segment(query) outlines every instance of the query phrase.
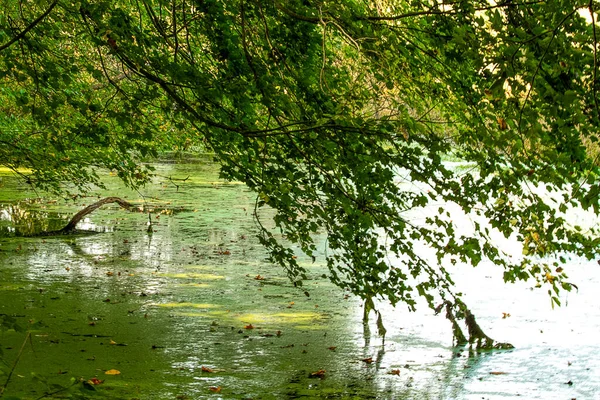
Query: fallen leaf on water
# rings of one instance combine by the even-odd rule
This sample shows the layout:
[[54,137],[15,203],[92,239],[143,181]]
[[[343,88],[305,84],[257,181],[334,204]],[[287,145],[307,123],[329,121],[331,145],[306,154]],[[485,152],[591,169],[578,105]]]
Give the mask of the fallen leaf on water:
[[106,275],[109,276],[109,277],[114,275],[114,273],[110,271],[106,272]]
[[368,364],[371,364],[373,361],[372,357],[367,357],[369,358],[365,358],[360,361],[362,361]]
[[392,370],[388,372],[388,374],[393,375],[400,375],[400,369],[392,369]]
[[322,369],[319,370],[315,372],[310,373],[309,376],[311,378],[321,378],[325,376],[326,370]]
[[108,375],[119,375],[122,373],[118,370],[114,369],[112,369],[105,371],[105,374]]
[[264,280],[265,278],[259,274],[260,275],[257,275],[253,278],[256,280]]
[[116,342],[111,339],[110,341],[110,345],[115,345],[118,343]]
[[208,388],[210,389],[209,390],[215,393],[220,393],[221,391],[221,386],[212,386]]
[[327,348],[329,349],[327,350],[335,351],[337,347],[338,346],[331,346]]
[[506,372],[498,371],[493,371],[489,373],[491,374],[489,375],[502,375],[507,374]]
[[214,373],[215,371],[212,369],[208,367],[202,366],[201,369],[202,372]]
[[502,315],[503,313],[503,317],[501,318],[506,319],[508,317],[512,316],[511,315],[510,313],[503,312]]
[[103,380],[99,380],[99,379],[94,377],[94,378],[89,379],[87,382],[92,385],[98,385],[103,383],[105,381]]
[[255,327],[251,324],[249,324],[245,326],[244,329],[249,329],[247,330],[251,329],[254,329]]

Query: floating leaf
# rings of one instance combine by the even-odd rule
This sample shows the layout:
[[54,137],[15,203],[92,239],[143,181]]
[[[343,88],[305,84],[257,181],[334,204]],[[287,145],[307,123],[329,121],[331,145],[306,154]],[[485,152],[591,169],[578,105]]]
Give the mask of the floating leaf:
[[244,329],[251,330],[249,329],[254,329],[255,327],[251,324],[249,324],[245,326]]
[[214,370],[208,367],[202,366],[201,369],[202,372],[212,373],[216,372]]
[[498,371],[493,371],[488,374],[493,375],[503,375],[507,374],[506,372]]
[[360,361],[362,361],[366,363],[367,364],[371,364],[373,361],[372,357],[367,357],[369,358],[365,358]]
[[220,387],[222,386],[213,386],[209,387],[209,390],[215,393],[220,393],[222,388]]
[[103,380],[99,380],[99,379],[95,377],[90,379],[86,382],[92,385],[98,385],[103,383],[105,381]]
[[321,369],[317,371],[309,374],[309,378],[323,378],[327,370]]
[[392,370],[388,372],[388,374],[393,375],[400,375],[400,369],[392,369]]
[[112,369],[105,371],[105,374],[108,375],[119,375],[122,373],[118,370],[114,369]]

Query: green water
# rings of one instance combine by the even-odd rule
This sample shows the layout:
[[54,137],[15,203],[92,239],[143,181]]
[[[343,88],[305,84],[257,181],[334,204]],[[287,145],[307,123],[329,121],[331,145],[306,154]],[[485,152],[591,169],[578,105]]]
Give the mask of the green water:
[[[527,285],[504,287],[492,266],[456,270],[456,279],[467,291],[466,298],[486,332],[497,339],[517,345],[515,351],[474,353],[452,347],[449,322],[427,310],[413,314],[381,304],[389,334],[386,341],[364,335],[359,301],[323,279],[322,258],[313,263],[299,256],[311,273],[302,290],[291,286],[281,271],[264,260],[266,254],[254,237],[256,230],[252,217],[255,196],[242,185],[220,181],[215,166],[207,162],[156,164],[158,176],[153,185],[138,193],[125,190],[107,175],[108,190],[80,199],[40,199],[5,172],[0,183],[0,312],[5,329],[0,334],[0,397],[4,399],[64,398],[69,399],[424,399],[565,398],[591,399],[600,397],[600,347],[597,336],[600,326],[600,312],[592,301],[600,279],[598,264],[572,261],[580,292],[571,295],[567,308],[551,311],[546,294],[527,290]],[[92,235],[38,238],[18,237],[39,228],[58,229],[78,210],[103,196],[118,195],[150,212],[153,234],[147,234],[148,214],[106,206],[90,215],[78,227],[103,232]],[[105,374],[117,369],[118,375]],[[264,211],[263,222],[270,216]]]

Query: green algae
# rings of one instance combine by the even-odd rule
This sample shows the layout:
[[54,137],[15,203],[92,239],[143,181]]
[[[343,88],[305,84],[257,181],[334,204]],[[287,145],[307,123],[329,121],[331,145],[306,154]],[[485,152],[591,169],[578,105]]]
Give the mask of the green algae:
[[[88,198],[30,200],[10,175],[2,175],[1,210],[17,203],[25,212],[40,213],[33,225],[45,230],[45,216],[62,222],[99,196],[121,196],[141,205],[144,212],[129,212],[110,206],[90,214],[85,227],[106,233],[89,236],[45,238],[22,238],[10,232],[0,240],[0,314],[14,325],[0,327],[0,387],[16,365],[2,398],[127,399],[291,399],[301,398],[372,399],[419,399],[490,398],[592,398],[600,389],[595,371],[600,367],[594,356],[600,350],[594,342],[585,343],[583,332],[598,330],[598,314],[581,304],[582,314],[570,309],[564,321],[580,314],[580,320],[569,327],[579,333],[577,346],[548,341],[548,333],[558,328],[537,308],[534,313],[516,312],[510,301],[534,303],[502,287],[490,287],[484,273],[477,282],[483,293],[476,303],[481,321],[502,330],[512,327],[521,339],[528,335],[546,346],[536,346],[532,339],[510,353],[472,353],[451,347],[451,333],[444,318],[385,309],[389,334],[386,342],[364,335],[359,302],[323,277],[327,272],[320,257],[316,262],[300,256],[298,261],[308,269],[309,277],[301,291],[288,282],[283,272],[265,261],[266,255],[254,237],[256,229],[251,216],[255,197],[240,184],[219,182],[214,164],[158,164],[155,183],[140,193],[122,188],[117,181],[106,175],[107,190]],[[585,274],[591,288],[600,283],[590,268]],[[192,177],[176,187],[166,177]],[[536,329],[522,330],[526,319],[534,320]],[[152,220],[154,233],[147,234],[148,212]],[[14,228],[14,219],[1,220],[6,228]],[[85,384],[94,378],[105,381],[97,385]],[[111,368],[122,372],[118,375],[105,375]],[[505,311],[511,311],[514,317],[501,319]],[[506,371],[507,375],[490,375],[490,371]],[[221,387],[220,393],[211,392],[210,387]],[[324,369],[322,377],[310,376]]]

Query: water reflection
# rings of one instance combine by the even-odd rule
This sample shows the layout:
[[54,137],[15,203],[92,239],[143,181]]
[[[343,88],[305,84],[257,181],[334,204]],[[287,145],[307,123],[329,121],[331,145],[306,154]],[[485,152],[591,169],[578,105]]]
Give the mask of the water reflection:
[[[164,177],[143,193],[128,192],[108,182],[111,192],[102,195],[117,195],[147,207],[153,221],[154,233],[146,234],[147,214],[127,212],[116,208],[101,209],[89,216],[89,223],[112,230],[109,234],[35,239],[16,238],[2,239],[0,255],[0,314],[17,315],[24,327],[31,321],[43,321],[32,338],[35,351],[27,349],[21,357],[16,373],[24,377],[10,382],[7,395],[41,396],[46,387],[27,378],[32,371],[56,382],[67,381],[70,376],[99,377],[107,381],[97,389],[103,397],[152,399],[159,398],[251,398],[255,399],[306,398],[416,399],[593,398],[600,390],[597,333],[600,329],[600,313],[593,298],[600,279],[599,266],[574,259],[571,278],[581,290],[569,294],[567,307],[552,311],[546,294],[528,290],[527,285],[505,285],[492,264],[473,269],[457,265],[454,276],[482,327],[494,338],[517,345],[513,351],[474,353],[453,347],[449,322],[421,307],[418,314],[380,304],[389,334],[384,344],[376,335],[365,341],[360,304],[322,278],[323,265],[299,258],[309,269],[309,298],[289,284],[280,271],[264,261],[265,253],[253,237],[256,228],[248,212],[255,198],[239,184],[218,183],[214,170],[204,165],[166,165],[157,166],[161,176],[192,176],[186,184],[176,188]],[[0,338],[5,360],[13,362],[24,337],[17,332],[5,332]],[[119,377],[106,376],[103,371],[114,368],[123,372]],[[323,378],[310,378],[311,373],[324,370]],[[7,228],[16,224],[12,217],[3,221]],[[20,251],[4,250],[11,246],[23,245]],[[218,395],[209,387],[222,387]]]

